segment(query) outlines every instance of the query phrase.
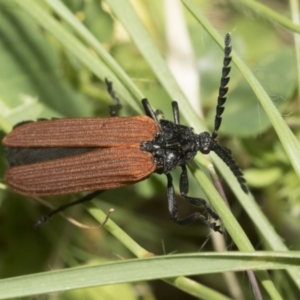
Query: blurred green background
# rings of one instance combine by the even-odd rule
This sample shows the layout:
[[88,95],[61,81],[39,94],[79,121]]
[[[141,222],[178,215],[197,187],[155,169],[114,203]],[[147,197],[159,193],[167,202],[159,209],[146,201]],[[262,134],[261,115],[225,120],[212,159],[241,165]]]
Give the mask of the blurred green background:
[[[18,122],[40,118],[86,116],[100,117],[108,116],[108,106],[112,101],[107,94],[105,84],[71,54],[50,34],[35,23],[30,17],[11,2],[0,1],[0,121],[2,138]],[[231,149],[236,160],[243,171],[256,201],[287,247],[293,250],[300,250],[300,188],[299,181],[268,118],[253,92],[237,68],[233,65],[228,97],[218,140],[223,145]],[[134,257],[129,250],[103,228],[96,230],[85,230],[75,227],[59,216],[55,216],[45,227],[34,230],[33,225],[40,216],[48,212],[48,208],[42,206],[32,199],[18,195],[9,190],[2,180],[0,192],[0,278],[6,278],[49,270]],[[299,103],[296,53],[292,32],[236,1],[226,1],[194,0],[196,4],[212,25],[223,37],[227,31],[232,33],[232,46],[258,79],[296,136],[300,133]],[[157,254],[182,253],[202,251],[214,251],[207,228],[198,223],[184,227],[179,226],[170,220],[167,208],[166,177],[156,175],[143,182],[127,187],[105,192],[94,201],[105,211],[112,207],[116,210],[111,217],[128,235],[150,252]],[[168,119],[172,119],[171,99],[161,85],[120,22],[113,15],[106,1],[63,0],[63,2],[118,62],[155,108],[160,108]],[[223,52],[182,5],[181,7],[197,74],[195,93],[199,90],[198,102],[194,104],[195,111],[201,112],[208,128],[212,129],[223,58]],[[116,299],[122,293],[122,299],[192,299],[195,298],[159,280],[146,282],[68,292],[43,297],[43,299]],[[154,0],[149,1],[133,0],[132,6],[148,30],[164,58],[168,60],[176,48],[170,48],[170,38],[166,29],[178,23],[177,16],[164,1]],[[257,250],[265,249],[252,223],[221,178],[232,211]],[[273,279],[278,289],[289,299],[297,299],[297,290],[282,272],[273,272]],[[194,277],[192,278],[228,296],[228,288],[221,274]],[[259,1],[290,19],[291,12],[288,1]],[[83,223],[94,225],[94,221],[83,207],[74,207],[67,214]],[[246,300],[252,298],[248,281],[243,273],[237,273],[238,283]],[[80,195],[46,198],[54,205],[77,199]],[[191,178],[190,195],[205,197],[196,182]],[[123,95],[118,94],[125,107],[122,114],[128,116],[136,114],[135,110],[126,104]],[[180,216],[186,215],[192,210],[187,204],[179,200]],[[2,179],[7,165],[1,146],[1,173]],[[181,47],[180,33],[172,40],[172,47]],[[76,33],[55,14],[57,20],[76,37]],[[230,237],[225,235],[227,249],[234,250]],[[174,180],[177,191],[180,172],[174,171]],[[186,60],[178,54],[176,59]],[[185,68],[180,70],[184,78]]]

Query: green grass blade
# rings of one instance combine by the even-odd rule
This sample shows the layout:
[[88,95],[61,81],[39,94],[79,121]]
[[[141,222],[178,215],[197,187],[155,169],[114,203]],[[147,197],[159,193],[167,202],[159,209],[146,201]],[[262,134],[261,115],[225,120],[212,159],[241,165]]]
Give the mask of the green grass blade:
[[166,278],[185,275],[206,274],[212,274],[231,270],[236,271],[243,271],[249,269],[263,270],[267,269],[271,270],[291,268],[298,268],[300,261],[300,253],[296,252],[292,253],[260,252],[253,253],[228,252],[224,253],[195,253],[167,256],[155,257],[144,259],[136,259],[103,264],[99,265],[81,267],[47,272],[0,280],[0,299],[8,299],[23,296],[27,296],[89,287],[107,285],[129,282],[137,282],[143,280],[151,280],[161,278]]
[[298,33],[300,33],[300,26],[294,23],[290,20],[279,13],[256,1],[250,0],[239,0],[237,5],[243,5],[256,12],[260,15],[277,22],[284,27]]

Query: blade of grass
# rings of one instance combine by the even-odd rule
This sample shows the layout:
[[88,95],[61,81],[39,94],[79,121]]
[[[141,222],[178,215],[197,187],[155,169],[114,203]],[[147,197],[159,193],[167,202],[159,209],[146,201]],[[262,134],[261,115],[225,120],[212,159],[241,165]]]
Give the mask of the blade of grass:
[[[162,279],[162,280],[190,294],[197,296],[202,299],[214,299],[227,300],[227,298],[221,294],[213,290],[194,281],[192,281],[192,284],[190,279],[183,276],[175,277],[176,278]],[[154,254],[148,252],[137,244],[132,238],[111,220],[108,220],[104,227],[113,235],[134,254],[137,258],[145,258],[150,257]],[[104,212],[98,208],[98,205],[96,209],[92,203],[87,204],[89,212],[102,224],[106,216]]]
[[[136,101],[132,101],[131,102],[129,98],[129,103],[136,112],[141,113],[140,101],[143,97],[143,95],[130,78],[113,58],[100,43],[82,23],[78,21],[78,20],[62,2],[57,0],[42,0],[58,14],[63,20],[67,22],[88,45],[91,46],[103,61],[108,68],[118,77],[130,93],[134,96]],[[124,7],[123,1],[118,3],[121,9]]]
[[171,97],[180,103],[178,105],[185,108],[181,112],[185,119],[194,128],[204,132],[205,128],[204,124],[199,124],[199,118],[195,113],[191,106],[188,104],[185,96],[179,87],[153,40],[143,24],[132,7],[129,1],[123,1],[123,5],[121,8],[119,0],[106,0],[112,11],[117,18],[121,22],[128,32],[137,47],[162,85]]
[[[115,89],[119,91],[123,99],[129,102],[130,105],[136,110],[140,112],[141,110],[137,104],[138,102],[133,100],[127,89],[121,84],[118,78],[112,70],[104,63],[107,59],[107,52],[102,48],[97,52],[102,60],[102,61],[90,51],[88,47],[86,46],[71,34],[47,11],[40,6],[35,0],[13,0],[20,8],[30,16],[40,26],[52,34],[65,48],[94,74],[103,81],[107,77],[114,82]],[[63,16],[67,15],[68,18],[70,16],[66,13]]]
[[282,14],[278,13],[264,5],[256,1],[250,0],[239,0],[237,5],[243,5],[254,11],[260,15],[277,22],[284,27],[298,33],[300,33],[300,26],[296,24],[295,24],[290,20],[282,15]]
[[143,280],[151,280],[161,278],[166,278],[185,275],[206,274],[213,274],[230,270],[239,271],[250,269],[262,270],[267,269],[273,270],[291,268],[298,268],[300,261],[300,252],[283,253],[277,252],[257,252],[253,253],[227,252],[225,253],[195,253],[155,257],[143,259],[136,259],[103,264],[99,265],[81,267],[41,273],[0,280],[0,299],[5,299],[55,292],[64,291],[81,288],[129,282],[135,282]]
[[[290,6],[290,10],[292,18],[294,24],[298,26],[300,25],[300,20],[299,1],[297,0],[289,0]],[[297,64],[298,83],[298,88],[300,85],[300,37],[298,32],[298,35],[295,31],[294,36],[295,48]],[[298,89],[298,101],[300,101],[300,92],[299,88]],[[300,102],[298,108],[299,106],[298,111],[300,107]]]

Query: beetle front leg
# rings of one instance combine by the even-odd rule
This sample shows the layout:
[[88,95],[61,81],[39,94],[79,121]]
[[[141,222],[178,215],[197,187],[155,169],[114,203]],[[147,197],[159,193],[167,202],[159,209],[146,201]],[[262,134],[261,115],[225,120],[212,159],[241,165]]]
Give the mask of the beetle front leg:
[[174,121],[175,124],[180,124],[179,108],[178,103],[176,101],[172,101],[172,106]]
[[151,118],[159,125],[159,121],[158,121],[156,112],[154,111],[149,102],[148,99],[144,98],[145,99],[141,99],[143,100],[141,101],[146,115]]
[[182,219],[181,220],[178,216],[178,210],[176,201],[175,196],[175,192],[174,187],[172,181],[172,177],[170,174],[166,174],[168,182],[168,208],[170,215],[171,219],[175,222],[180,225],[184,225],[192,223],[198,220],[199,220],[207,226],[211,228],[215,231],[222,233],[221,229],[220,231],[220,226],[216,225],[216,223],[211,222],[204,216],[198,212],[196,212]]

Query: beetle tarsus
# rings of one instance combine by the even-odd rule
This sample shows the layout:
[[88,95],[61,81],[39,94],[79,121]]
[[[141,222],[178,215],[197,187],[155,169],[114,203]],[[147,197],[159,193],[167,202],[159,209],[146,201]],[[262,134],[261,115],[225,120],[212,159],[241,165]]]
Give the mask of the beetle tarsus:
[[34,228],[36,229],[42,226],[49,221],[50,218],[49,215],[45,215],[41,217],[40,217],[36,223],[34,224]]

